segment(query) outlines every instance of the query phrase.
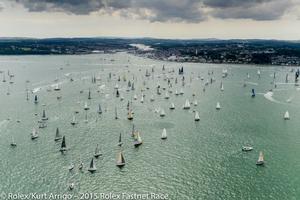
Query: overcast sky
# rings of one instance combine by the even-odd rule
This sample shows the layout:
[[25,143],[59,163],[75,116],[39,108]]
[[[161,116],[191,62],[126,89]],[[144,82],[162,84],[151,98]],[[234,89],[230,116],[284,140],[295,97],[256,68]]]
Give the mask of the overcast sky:
[[294,40],[300,40],[300,0],[0,0],[0,37],[36,37],[40,38],[51,37],[95,37],[99,36],[177,38],[219,38],[223,39],[238,38],[260,38]]

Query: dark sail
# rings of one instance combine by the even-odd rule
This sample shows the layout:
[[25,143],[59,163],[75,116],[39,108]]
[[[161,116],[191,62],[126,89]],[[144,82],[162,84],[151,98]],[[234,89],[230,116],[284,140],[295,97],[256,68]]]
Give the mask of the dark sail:
[[91,99],[91,92],[89,88],[88,99]]
[[122,153],[121,154],[121,159],[122,163],[125,163],[125,160]]
[[91,169],[94,168],[94,162],[93,157],[90,164],[90,167]]
[[65,137],[64,135],[63,137],[62,144],[61,145],[61,149],[65,149],[66,148]]
[[57,128],[56,131],[56,137],[58,138],[60,136],[59,133],[59,128]]

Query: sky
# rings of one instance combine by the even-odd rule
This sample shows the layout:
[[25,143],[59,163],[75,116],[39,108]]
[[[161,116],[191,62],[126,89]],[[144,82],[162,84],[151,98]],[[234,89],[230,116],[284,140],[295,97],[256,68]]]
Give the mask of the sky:
[[0,0],[0,37],[32,37],[39,38],[62,37],[146,37],[180,39],[195,39],[208,38],[231,39],[270,39],[293,40],[300,40],[300,0]]

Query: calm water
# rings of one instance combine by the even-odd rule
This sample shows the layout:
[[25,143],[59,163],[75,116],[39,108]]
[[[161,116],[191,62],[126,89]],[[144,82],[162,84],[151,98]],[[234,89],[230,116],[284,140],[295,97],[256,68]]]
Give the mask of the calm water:
[[[145,193],[149,192],[168,194],[170,199],[300,199],[300,194],[300,122],[300,88],[291,83],[295,75],[290,72],[291,68],[281,67],[242,66],[236,65],[184,64],[186,85],[182,88],[181,81],[174,83],[180,63],[172,63],[139,58],[123,53],[111,55],[57,56],[0,56],[0,70],[4,71],[0,76],[0,160],[1,164],[0,177],[0,192],[11,193],[67,193],[76,194],[80,192]],[[37,122],[41,117],[44,108],[49,118],[46,129],[39,129],[39,138],[33,142],[30,138],[32,128],[37,126]],[[115,166],[119,133],[123,134],[123,148],[126,164],[121,170]],[[59,127],[61,134],[66,136],[66,143],[70,149],[64,156],[59,152],[60,142],[54,143],[55,127]],[[97,143],[104,155],[96,160],[97,172],[91,175],[87,169]],[[130,134],[133,122],[140,132],[144,142],[139,148],[134,148]],[[171,78],[173,92],[168,100],[164,99],[166,91],[162,91],[162,95],[158,96],[155,88],[159,82],[162,87],[168,88],[165,77]],[[126,102],[132,99],[135,93],[139,100],[133,100],[134,121],[127,120]],[[122,80],[125,75],[128,80],[135,77],[135,91],[126,91],[127,83]],[[260,150],[264,152],[266,163],[263,168],[255,165]],[[183,110],[182,106],[186,99],[198,101],[198,106],[191,106],[191,110]],[[70,123],[75,110],[81,111],[76,116],[80,124],[72,127]],[[88,123],[84,123],[85,113],[83,109],[85,101],[89,103]],[[60,92],[46,90],[52,87],[56,78],[61,88]],[[255,149],[251,152],[242,152],[241,147],[246,144],[251,144]],[[145,103],[140,103],[141,89],[149,86],[150,90],[145,90]],[[116,98],[114,87],[117,83],[120,88],[120,92],[124,99]],[[160,138],[163,127],[167,129],[168,139],[164,142]],[[85,162],[85,169],[81,173],[77,168],[80,158]],[[159,108],[164,108],[166,115],[163,119],[154,111]],[[195,122],[193,110],[199,111],[201,122]],[[283,121],[283,115],[286,110],[290,112],[291,120]],[[205,81],[215,76],[216,82],[205,87]],[[13,84],[9,84],[7,70],[14,74]],[[150,73],[153,66],[155,73],[146,79],[145,75],[146,68]],[[76,166],[73,172],[68,172],[68,166],[73,161]],[[221,78],[222,69],[228,69],[228,78]],[[75,191],[68,191],[69,182],[75,182]],[[39,104],[35,105],[32,100],[35,93],[39,96]],[[9,147],[13,136],[18,146],[14,148]],[[184,89],[184,95],[175,96],[174,91]],[[276,74],[277,89],[272,85],[274,71]],[[98,115],[97,109],[100,102],[104,114]],[[250,92],[254,87],[258,96],[251,98]],[[218,111],[214,108],[218,100],[223,108]],[[95,85],[90,81],[93,75],[99,78]],[[114,119],[115,106],[117,107],[119,119]],[[26,88],[33,91],[26,100]],[[176,110],[168,110],[171,102],[176,106]],[[265,95],[273,87],[274,96]],[[286,85],[285,80],[287,72],[291,81]],[[220,81],[224,84],[224,92],[220,91]],[[93,98],[87,99],[89,87]],[[150,102],[150,97],[154,93],[155,102]],[[261,72],[261,79],[256,75],[259,68]],[[1,82],[5,72],[7,82]],[[214,71],[214,75],[208,75],[209,69]],[[247,86],[243,87],[244,78],[247,82]],[[58,95],[62,96],[62,100],[56,100]],[[292,98],[290,104],[285,100]],[[161,71],[164,63],[166,70]],[[247,80],[247,72],[251,76]],[[120,75],[121,81],[116,81]],[[175,73],[170,72],[174,67]],[[142,86],[145,79],[146,86]],[[111,72],[112,78],[108,79]],[[75,81],[70,81],[71,76]],[[6,94],[9,89],[10,95]]]

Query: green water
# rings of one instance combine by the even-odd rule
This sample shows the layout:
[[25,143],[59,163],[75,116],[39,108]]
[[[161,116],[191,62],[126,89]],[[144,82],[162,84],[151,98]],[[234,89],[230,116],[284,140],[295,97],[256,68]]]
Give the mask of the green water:
[[[288,67],[264,67],[260,66],[175,63],[151,60],[137,57],[123,53],[109,55],[59,56],[0,56],[0,70],[4,71],[0,76],[0,160],[1,164],[0,177],[0,192],[28,194],[32,192],[41,193],[69,193],[75,195],[82,193],[155,193],[168,194],[170,199],[299,199],[300,195],[300,158],[298,154],[300,150],[300,90],[292,82],[294,75]],[[49,118],[46,129],[39,129],[39,138],[33,142],[30,138],[32,128],[37,126],[37,122],[41,117],[43,108]],[[122,148],[127,163],[121,170],[115,166],[116,156],[120,149],[117,145],[119,133],[122,133],[124,144]],[[59,152],[60,142],[54,142],[55,130],[58,126],[61,134],[66,136],[66,141],[69,151],[63,155]],[[104,155],[95,160],[97,171],[93,175],[86,170],[98,143]],[[155,88],[158,83],[168,89],[165,77],[169,77],[173,85],[169,100],[164,99],[165,91],[159,97]],[[140,132],[144,143],[138,148],[134,148],[131,132],[133,122]],[[127,101],[133,99],[135,93],[139,98],[133,101],[134,121],[127,120]],[[131,80],[134,74],[136,90],[126,92],[127,83],[122,80],[123,76]],[[255,165],[260,150],[264,152],[266,162],[264,168]],[[182,106],[186,99],[198,101],[198,106],[191,105],[191,110],[183,110]],[[185,87],[181,86],[180,76],[176,73],[182,64],[185,71]],[[54,83],[57,78],[62,91],[47,91]],[[84,123],[85,113],[83,109],[85,101],[89,103],[88,123]],[[79,124],[73,127],[70,123],[75,110],[81,111],[76,116]],[[251,152],[241,152],[241,146],[251,144],[255,149]],[[118,83],[123,101],[115,97],[114,87]],[[163,119],[154,111],[159,108],[164,108],[166,115]],[[7,69],[14,74],[13,85],[8,82]],[[163,128],[167,129],[168,139],[164,141],[160,139]],[[151,89],[143,91],[145,103],[140,103],[141,89],[147,86]],[[195,123],[193,110],[198,110],[201,120]],[[82,173],[78,169],[80,157],[86,166]],[[286,109],[290,112],[291,120],[282,120]],[[204,87],[204,83],[213,76],[217,81]],[[26,100],[26,88],[36,91]],[[229,77],[221,78],[222,69],[228,69]],[[145,77],[146,68],[150,73],[153,66],[155,70],[153,76]],[[268,98],[263,95],[273,88],[273,98]],[[184,95],[174,96],[175,90],[184,89]],[[93,75],[100,77],[95,85],[90,81]],[[72,161],[76,168],[70,173],[67,168]],[[13,137],[17,145],[16,149],[9,147]],[[68,187],[71,182],[75,182],[75,189],[69,192]],[[33,103],[34,94],[39,96],[39,105]],[[255,88],[257,94],[255,98],[251,98],[251,88]],[[277,89],[272,83],[274,71],[276,74]],[[98,103],[102,105],[102,116],[97,113]],[[291,78],[289,84],[284,84],[287,72]],[[219,101],[223,109],[218,111],[214,108]],[[171,102],[176,106],[176,110],[168,110]],[[115,107],[117,107],[119,119],[115,120]],[[224,91],[219,90],[221,80],[224,85]],[[87,99],[89,87],[93,98]],[[149,102],[152,94],[156,97],[154,102]],[[259,68],[261,72],[261,79],[256,75]],[[1,82],[5,72],[7,82]],[[214,75],[208,75],[208,71],[214,70]],[[247,82],[247,86],[243,87],[244,78]],[[62,100],[57,100],[58,95],[62,96]],[[6,95],[8,87],[11,95]],[[177,76],[178,84],[173,83]],[[285,100],[292,98],[290,104]],[[166,70],[161,71],[164,63]],[[122,81],[116,81],[119,75]],[[247,80],[247,72],[251,76]],[[174,67],[175,73],[170,72]],[[112,78],[108,79],[111,72]],[[71,76],[75,81],[70,81]]]

